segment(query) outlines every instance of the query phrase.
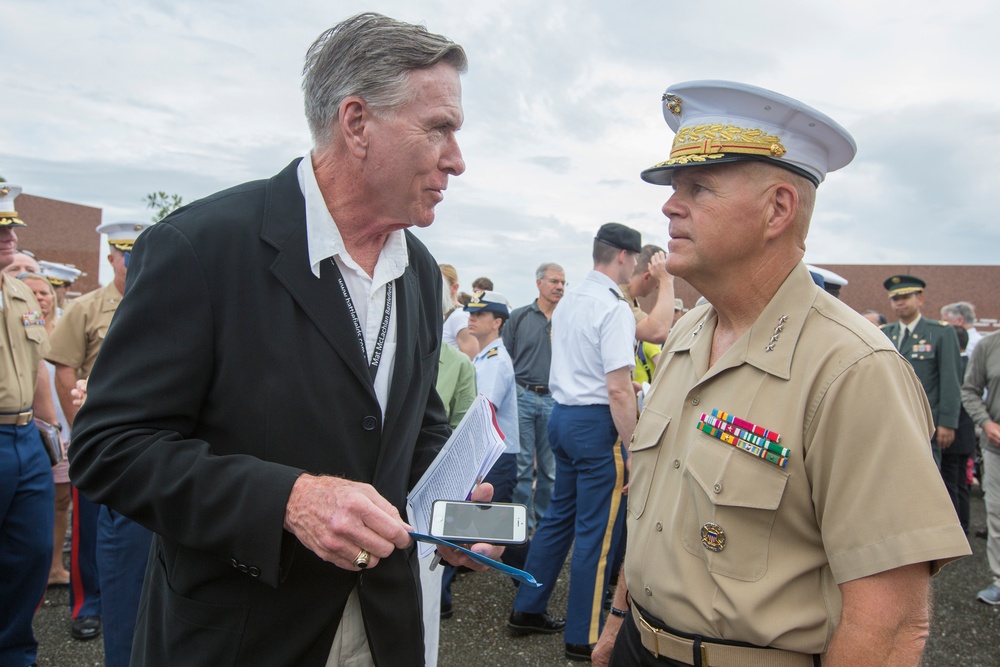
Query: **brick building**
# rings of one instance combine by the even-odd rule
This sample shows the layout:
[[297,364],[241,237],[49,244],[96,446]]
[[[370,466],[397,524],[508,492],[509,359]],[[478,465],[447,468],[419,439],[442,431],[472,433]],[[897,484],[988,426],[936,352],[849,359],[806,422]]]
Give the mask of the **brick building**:
[[[840,299],[859,312],[870,309],[884,313],[890,321],[894,319],[883,281],[892,275],[905,274],[917,276],[927,282],[923,315],[938,320],[941,306],[958,301],[968,301],[975,306],[978,321],[976,327],[983,335],[1000,330],[1000,266],[987,265],[967,266],[927,265],[879,265],[815,264],[843,276],[849,283],[840,290]],[[679,277],[675,282],[675,294],[683,299],[686,307],[692,307],[700,295],[696,290]]]
[[86,293],[99,287],[99,264],[102,250],[106,252],[106,245],[102,248],[102,238],[95,230],[102,220],[102,209],[25,194],[21,194],[14,202],[19,216],[28,226],[16,230],[19,248],[30,250],[38,259],[73,265],[85,273],[74,284],[70,296]]

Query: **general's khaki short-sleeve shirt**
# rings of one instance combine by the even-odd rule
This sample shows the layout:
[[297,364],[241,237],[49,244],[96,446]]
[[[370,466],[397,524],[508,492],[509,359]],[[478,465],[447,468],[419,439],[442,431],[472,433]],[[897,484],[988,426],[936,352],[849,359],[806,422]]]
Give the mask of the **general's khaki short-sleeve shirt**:
[[85,379],[89,376],[115,311],[123,297],[113,283],[93,291],[76,299],[66,310],[58,322],[51,338],[51,350],[45,358],[50,362],[64,365],[77,369],[77,379]]
[[[929,444],[932,428],[930,410],[917,378],[881,332],[837,300],[814,286],[803,264],[797,266],[753,326],[710,370],[707,366],[716,319],[711,305],[694,309],[674,327],[659,359],[659,370],[633,438],[628,515],[627,584],[634,601],[673,628],[692,633],[812,654],[824,653],[842,610],[838,584],[912,563],[932,562],[934,571],[943,563],[971,552],[934,463]],[[780,444],[790,450],[783,468],[698,430],[701,416],[714,408],[780,434]]]
[[6,276],[2,280],[3,309],[0,313],[4,328],[0,333],[0,412],[11,413],[27,410],[33,403],[39,363],[49,346],[44,319],[37,301],[29,288],[19,280]]

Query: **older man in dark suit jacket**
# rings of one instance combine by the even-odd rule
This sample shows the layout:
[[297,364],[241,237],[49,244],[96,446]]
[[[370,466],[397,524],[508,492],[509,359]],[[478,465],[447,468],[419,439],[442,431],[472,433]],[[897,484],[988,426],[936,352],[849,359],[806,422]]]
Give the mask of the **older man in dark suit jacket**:
[[[150,553],[132,656],[132,665],[315,665],[334,664],[423,665],[416,560],[402,515],[407,490],[419,478],[448,435],[447,418],[434,388],[441,332],[440,273],[434,258],[405,228],[430,225],[449,179],[465,169],[454,134],[463,122],[459,76],[467,64],[462,47],[424,28],[365,13],[347,20],[321,36],[307,53],[304,87],[314,150],[269,180],[245,184],[187,206],[142,235],[134,247],[126,292],[92,375],[88,400],[76,420],[70,474],[83,492],[156,532]],[[476,497],[487,500],[491,490],[482,487]]]

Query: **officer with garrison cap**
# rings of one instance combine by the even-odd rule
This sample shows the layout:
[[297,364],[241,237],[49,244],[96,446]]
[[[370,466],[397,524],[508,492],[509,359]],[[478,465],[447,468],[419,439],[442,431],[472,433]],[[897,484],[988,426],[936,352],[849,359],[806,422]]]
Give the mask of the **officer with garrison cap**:
[[15,228],[28,226],[17,216],[13,203],[22,190],[19,186],[0,182],[0,321],[0,439],[0,603],[0,665],[18,667],[35,664],[37,645],[32,630],[33,615],[45,592],[53,550],[54,488],[51,464],[33,420],[35,416],[56,424],[49,388],[48,374],[42,359],[49,345],[41,310],[31,290],[23,283],[2,272],[13,260],[17,245]]
[[764,89],[720,80],[672,85],[663,97],[663,114],[676,135],[668,159],[643,172],[643,180],[674,188],[662,211],[670,221],[667,269],[706,296],[708,302],[685,315],[671,330],[631,446],[626,559],[607,626],[593,657],[596,664],[748,666],[919,665],[929,618],[929,577],[948,561],[969,554],[969,547],[927,447],[932,427],[931,412],[912,368],[866,320],[814,284],[802,259],[817,186],[828,172],[849,164],[856,151],[852,137],[834,121],[802,103]]
[[893,310],[899,320],[880,327],[912,366],[924,389],[931,408],[935,429],[932,445],[935,460],[941,464],[941,449],[950,447],[954,440],[961,409],[961,386],[962,382],[961,355],[957,336],[952,326],[945,322],[923,318],[921,312],[926,284],[922,279],[907,275],[894,275],[884,281]]
[[[640,233],[619,223],[607,223],[600,228],[593,243],[594,268],[581,285],[566,294],[552,315],[552,358],[549,383],[555,402],[549,421],[549,439],[556,461],[555,485],[551,504],[533,538],[525,567],[543,584],[540,588],[520,587],[507,625],[517,633],[537,632],[553,633],[565,630],[565,656],[572,660],[589,660],[601,627],[604,596],[623,524],[626,451],[623,444],[630,440],[636,419],[636,402],[631,380],[636,322],[629,304],[617,287],[630,279],[641,249]],[[571,545],[573,550],[566,621],[546,614],[547,604]]]

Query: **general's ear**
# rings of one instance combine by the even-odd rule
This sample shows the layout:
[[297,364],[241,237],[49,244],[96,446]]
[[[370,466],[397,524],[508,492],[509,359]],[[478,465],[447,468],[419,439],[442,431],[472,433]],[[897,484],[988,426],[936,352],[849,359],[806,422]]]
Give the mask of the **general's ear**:
[[337,121],[339,131],[349,151],[356,157],[363,158],[367,152],[369,140],[368,132],[371,119],[371,112],[364,100],[355,96],[349,96],[340,105]]
[[768,237],[773,238],[782,235],[795,223],[799,202],[799,193],[791,183],[785,182],[778,182],[772,186],[771,201],[771,213],[768,223]]

